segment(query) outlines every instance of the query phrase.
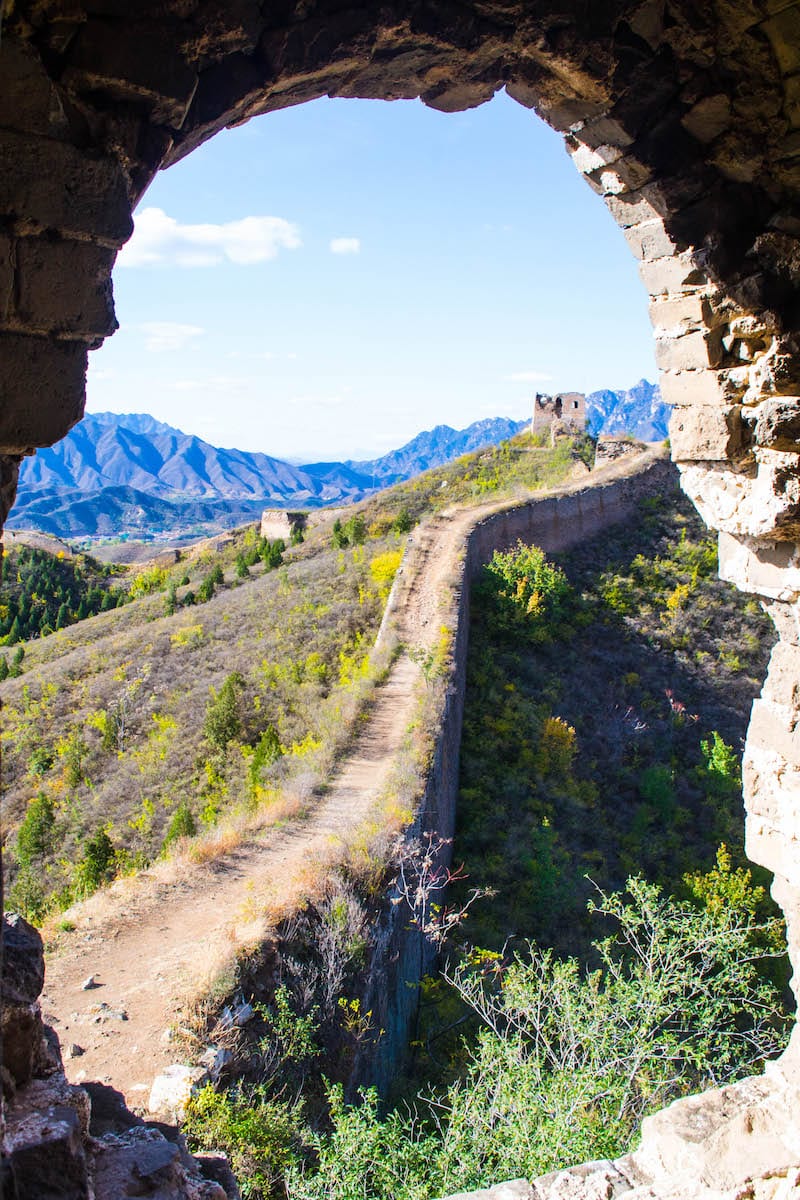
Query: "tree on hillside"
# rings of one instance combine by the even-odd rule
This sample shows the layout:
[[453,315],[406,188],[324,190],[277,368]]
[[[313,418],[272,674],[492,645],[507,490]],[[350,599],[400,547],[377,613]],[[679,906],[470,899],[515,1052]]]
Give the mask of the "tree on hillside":
[[224,755],[229,743],[242,733],[242,724],[240,712],[240,698],[245,681],[239,672],[232,672],[225,680],[218,693],[212,690],[212,697],[207,706],[203,728],[203,734],[214,750]]

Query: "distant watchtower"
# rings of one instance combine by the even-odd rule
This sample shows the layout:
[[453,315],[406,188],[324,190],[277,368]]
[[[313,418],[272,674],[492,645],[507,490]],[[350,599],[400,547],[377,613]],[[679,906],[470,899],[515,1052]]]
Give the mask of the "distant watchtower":
[[584,431],[586,421],[585,394],[572,392],[550,396],[537,393],[534,400],[531,433],[536,434],[549,430],[554,435],[560,432],[576,433]]

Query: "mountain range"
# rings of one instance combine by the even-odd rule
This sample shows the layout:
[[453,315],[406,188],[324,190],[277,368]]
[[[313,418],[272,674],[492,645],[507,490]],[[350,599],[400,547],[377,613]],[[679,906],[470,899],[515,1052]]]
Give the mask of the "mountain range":
[[[445,424],[421,433],[404,446],[375,460],[313,463],[298,466],[265,454],[216,447],[144,414],[93,413],[86,416],[60,443],[25,460],[22,466],[17,500],[8,522],[9,529],[34,529],[63,537],[153,536],[182,533],[198,536],[258,518],[264,506],[308,508],[355,501],[369,493],[445,463],[462,454],[502,441],[523,430],[529,422],[500,418],[481,420],[458,432]],[[628,391],[601,391],[587,397],[587,427],[591,434],[628,432],[649,441],[666,437],[666,410],[657,387],[644,380]]]

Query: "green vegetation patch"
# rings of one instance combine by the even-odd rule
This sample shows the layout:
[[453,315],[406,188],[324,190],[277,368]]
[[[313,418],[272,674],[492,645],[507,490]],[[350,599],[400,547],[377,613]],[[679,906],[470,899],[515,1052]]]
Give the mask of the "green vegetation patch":
[[721,842],[737,848],[737,862],[743,861],[743,819],[739,759],[751,703],[764,674],[775,632],[757,605],[718,579],[714,540],[687,502],[676,497],[674,501],[647,500],[636,518],[548,564],[539,550],[521,547],[495,559],[474,591],[456,846],[471,885],[495,888],[495,900],[474,908],[467,934],[479,944],[497,950],[514,934],[569,953],[583,953],[591,934],[585,908],[594,884],[615,890],[636,872],[674,892],[685,873],[708,869]]

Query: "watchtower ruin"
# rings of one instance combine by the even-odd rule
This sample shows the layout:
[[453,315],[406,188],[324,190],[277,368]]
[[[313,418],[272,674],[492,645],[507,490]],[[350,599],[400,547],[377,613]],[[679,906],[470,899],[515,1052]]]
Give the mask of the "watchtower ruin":
[[531,433],[536,434],[549,430],[554,434],[560,431],[575,433],[585,430],[586,418],[585,394],[576,392],[558,394],[553,396],[537,393],[534,400]]

